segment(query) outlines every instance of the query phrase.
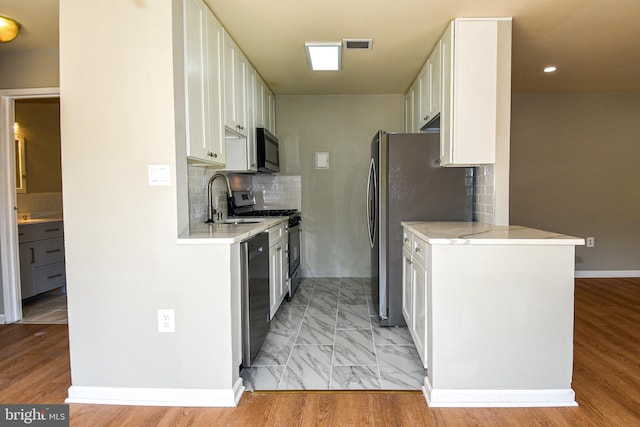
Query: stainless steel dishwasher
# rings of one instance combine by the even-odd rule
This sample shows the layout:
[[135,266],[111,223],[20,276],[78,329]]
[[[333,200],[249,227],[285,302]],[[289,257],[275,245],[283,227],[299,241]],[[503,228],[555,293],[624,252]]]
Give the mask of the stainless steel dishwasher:
[[241,260],[242,272],[241,276],[242,288],[242,320],[243,342],[243,355],[242,366],[246,368],[250,367],[259,351],[269,330],[269,243],[268,232],[263,232],[241,243]]

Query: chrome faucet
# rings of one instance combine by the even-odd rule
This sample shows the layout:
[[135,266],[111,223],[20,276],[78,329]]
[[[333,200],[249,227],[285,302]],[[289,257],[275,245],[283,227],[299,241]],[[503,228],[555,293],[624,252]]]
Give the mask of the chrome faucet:
[[213,208],[212,185],[216,178],[220,177],[225,179],[228,193],[228,198],[232,198],[232,193],[229,182],[228,178],[224,175],[220,173],[216,173],[212,175],[208,182],[207,189],[208,189],[207,193],[208,205],[208,219],[204,223],[214,223],[214,216],[217,211]]

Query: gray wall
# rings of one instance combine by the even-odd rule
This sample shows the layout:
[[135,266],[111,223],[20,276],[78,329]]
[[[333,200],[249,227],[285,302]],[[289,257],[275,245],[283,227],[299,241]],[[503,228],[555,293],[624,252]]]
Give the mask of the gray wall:
[[2,64],[2,72],[0,72],[0,89],[8,89],[38,87],[57,87],[59,84],[59,58],[58,49],[55,48],[51,49],[39,49],[26,51],[8,52],[0,53],[0,64]]
[[512,99],[510,223],[546,229],[582,237],[594,236],[595,248],[576,247],[576,269],[585,271],[640,270],[640,169],[637,165],[640,154],[640,93],[581,93],[577,94],[515,94]]
[[[392,132],[401,132],[404,127],[404,97],[400,95],[355,95],[351,96],[277,96],[277,134],[281,143],[281,154],[284,164],[283,173],[302,176],[303,249],[302,258],[304,276],[317,277],[336,277],[345,276],[364,277],[370,274],[370,249],[367,234],[365,204],[367,176],[370,156],[370,144],[375,132],[381,129]],[[314,152],[330,152],[330,166],[329,170],[315,169]]]

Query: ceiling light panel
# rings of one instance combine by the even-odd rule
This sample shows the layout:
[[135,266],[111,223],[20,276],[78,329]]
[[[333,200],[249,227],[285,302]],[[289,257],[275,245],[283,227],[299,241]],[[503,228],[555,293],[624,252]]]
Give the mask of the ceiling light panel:
[[338,42],[322,42],[318,43],[312,42],[307,42],[305,45],[310,69],[314,71],[336,71],[341,69],[341,49],[342,43]]

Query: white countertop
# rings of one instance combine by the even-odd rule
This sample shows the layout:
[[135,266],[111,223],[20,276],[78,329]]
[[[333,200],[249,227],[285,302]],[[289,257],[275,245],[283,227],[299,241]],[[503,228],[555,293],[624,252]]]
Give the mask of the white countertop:
[[476,222],[401,222],[406,227],[429,244],[436,245],[585,245],[584,239],[552,232],[535,229],[517,225],[499,226]]
[[34,218],[26,219],[26,220],[18,218],[18,225],[22,225],[37,224],[55,222],[59,222],[63,221],[63,218]]
[[178,244],[234,244],[245,240],[287,220],[288,222],[288,217],[247,217],[246,220],[251,221],[261,221],[257,223],[235,224],[225,224],[221,223],[207,224],[203,223],[192,226],[188,234],[178,236]]

